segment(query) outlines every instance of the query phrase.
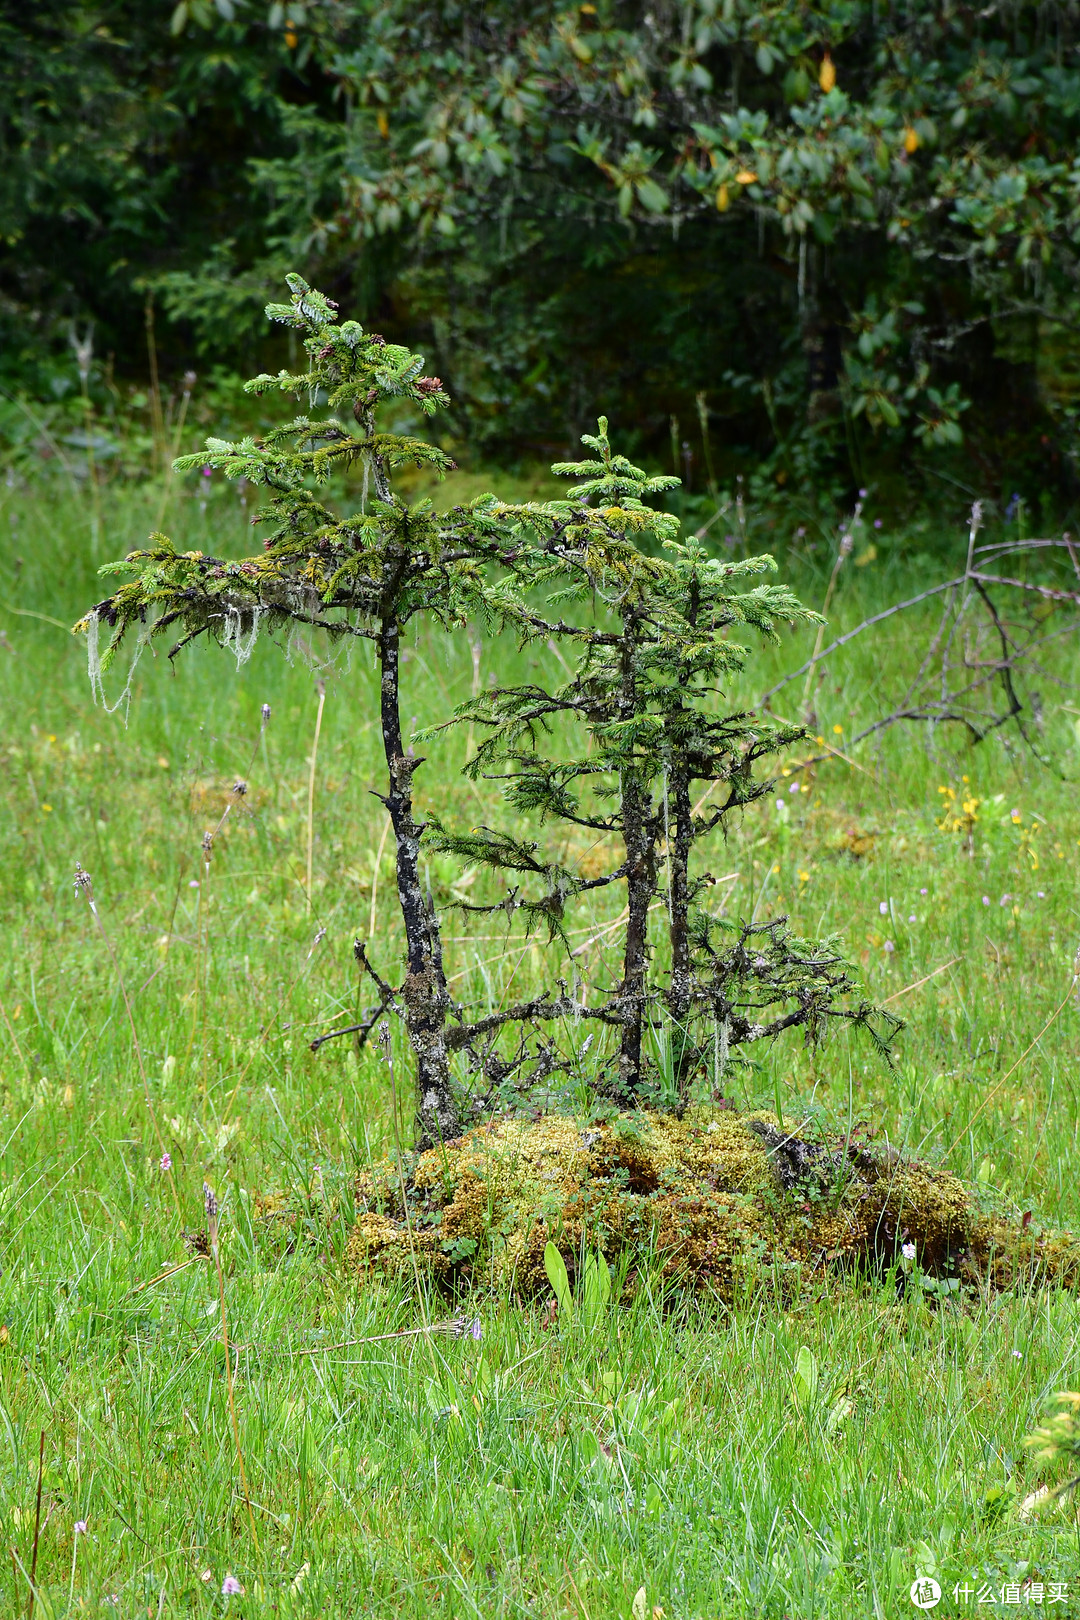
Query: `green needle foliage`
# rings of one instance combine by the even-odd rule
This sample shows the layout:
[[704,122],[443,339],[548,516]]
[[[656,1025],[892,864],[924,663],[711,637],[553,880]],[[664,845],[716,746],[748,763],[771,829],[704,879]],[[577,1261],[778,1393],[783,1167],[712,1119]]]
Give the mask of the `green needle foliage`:
[[[616,1026],[619,1033],[617,1067],[607,1087],[621,1101],[641,1100],[647,1081],[642,1041],[647,1023],[661,1019],[661,1094],[681,1104],[707,1047],[691,1032],[708,1027],[708,1046],[727,1050],[800,1025],[815,1039],[832,1016],[867,1025],[883,1048],[896,1021],[882,1015],[887,1038],[877,1035],[870,1005],[846,1006],[844,999],[856,986],[834,940],[815,946],[793,937],[784,920],[739,926],[732,944],[727,923],[700,903],[714,880],[708,871],[691,872],[692,851],[733,813],[767,794],[772,783],[753,774],[758,762],[805,735],[803,728],[723,709],[723,686],[743,669],[750,649],[730,636],[746,630],[776,640],[778,623],[821,622],[783,584],[747,581],[775,570],[772,557],[712,560],[698,541],[679,542],[677,520],[646,505],[678,480],[652,477],[612,451],[603,417],[597,434],[583,437],[598,459],[556,464],[552,471],[582,480],[566,499],[516,509],[536,555],[531,579],[554,586],[548,605],[578,609],[582,621],[552,620],[520,603],[516,618],[526,638],[559,637],[577,650],[577,665],[567,683],[552,691],[534,685],[489,689],[461,707],[456,718],[488,729],[468,769],[473,778],[501,773],[506,799],[520,815],[556,821],[618,840],[621,859],[608,873],[588,878],[540,856],[536,844],[481,827],[466,835],[438,831],[442,847],[505,872],[543,877],[543,893],[523,897],[516,887],[493,910],[522,911],[530,925],[542,920],[560,936],[568,900],[620,881],[627,885],[622,982],[597,1006],[575,1003],[575,1014]],[[650,913],[661,904],[666,914],[671,969],[665,990],[650,979]],[[568,755],[543,752],[556,721],[572,721],[585,747]],[[660,541],[662,556],[648,555],[637,543],[642,536]]]

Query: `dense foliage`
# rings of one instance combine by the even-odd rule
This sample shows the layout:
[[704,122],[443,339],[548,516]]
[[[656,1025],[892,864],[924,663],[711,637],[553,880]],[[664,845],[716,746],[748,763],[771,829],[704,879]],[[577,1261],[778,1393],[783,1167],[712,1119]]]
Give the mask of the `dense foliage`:
[[997,497],[1025,478],[1027,500],[1068,481],[1073,441],[1080,110],[1076,16],[1066,4],[904,5],[697,0],[585,5],[318,0],[303,4],[182,0],[170,18],[123,1],[55,0],[4,25],[4,236],[12,247],[2,284],[12,312],[97,319],[127,365],[137,365],[141,333],[117,314],[123,285],[146,284],[209,351],[251,346],[265,289],[291,254],[403,336],[422,338],[457,397],[458,427],[491,448],[565,446],[614,398],[645,442],[701,487],[729,471],[708,430],[761,465],[772,486],[832,477],[839,492],[887,469],[943,468]]

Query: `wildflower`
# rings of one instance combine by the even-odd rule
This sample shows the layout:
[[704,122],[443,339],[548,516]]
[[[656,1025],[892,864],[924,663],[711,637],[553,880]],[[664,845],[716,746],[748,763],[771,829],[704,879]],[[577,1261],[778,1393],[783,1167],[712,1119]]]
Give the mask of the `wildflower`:
[[76,893],[87,891],[92,891],[92,881],[89,873],[83,868],[79,862],[76,862],[74,878],[74,884]]
[[789,787],[788,792],[791,793],[797,793],[799,790],[799,784],[797,781],[792,783]]
[[838,724],[834,724],[833,729],[834,734],[838,735],[842,735],[844,729],[842,725]]
[[800,883],[805,883],[809,881],[810,873],[804,870],[800,870],[798,873],[798,879]]
[[262,724],[264,727],[269,721],[271,717],[271,705],[268,703],[263,703],[261,712]]
[[882,525],[882,519],[878,518],[874,520],[874,525],[873,525],[875,529],[881,529]]
[[162,1172],[169,1172],[172,1168],[172,1161],[171,1156],[167,1150],[161,1156],[159,1163]]
[[908,918],[908,923],[913,923],[917,922],[917,916],[914,914],[910,914]]
[[202,468],[202,476],[209,479],[212,475],[212,469],[209,465]]
[[482,1326],[480,1318],[475,1318],[472,1322],[469,1329],[470,1336],[475,1340],[479,1341],[482,1336]]
[[1022,1359],[1022,1353],[1015,1349],[1012,1353],[1012,1357],[1015,1359]]
[[1037,891],[1037,897],[1041,899],[1046,897],[1044,891]]
[[895,952],[895,946],[891,939],[887,939],[884,944],[884,948],[885,952],[891,954]]
[[913,1261],[916,1257],[916,1245],[912,1242],[905,1242],[901,1248],[901,1253],[904,1259]]
[[207,1182],[204,1181],[203,1189],[204,1197],[204,1204],[207,1217],[211,1220],[215,1219],[218,1213],[218,1203],[215,1194]]
[[1018,823],[1022,820],[1020,810],[1017,808],[1013,808],[1010,812],[1010,817],[1013,823]]
[[924,887],[920,889],[920,894],[924,896],[928,894],[928,888]]
[[799,526],[796,531],[797,538],[801,538],[805,537],[807,531],[805,526]]
[[879,904],[879,913],[882,915],[887,915],[889,910],[889,905],[888,901],[881,901]]
[[75,1536],[86,1534],[88,1526],[86,1520],[79,1520],[74,1523],[73,1529]]
[[193,879],[189,881],[189,887],[196,889],[200,887],[199,880]]
[[241,1595],[244,1589],[238,1579],[230,1573],[226,1575],[223,1581],[221,1591],[223,1596]]
[[205,862],[208,864],[212,856],[213,852],[214,835],[212,831],[208,830],[202,835],[201,845]]
[[1004,893],[999,902],[999,907],[1004,907],[1008,905],[1013,898],[1010,893]]
[[859,492],[858,492],[860,500],[866,499],[869,491],[865,488],[860,488]]
[[989,907],[990,903],[989,897],[984,895],[982,898],[982,905]]

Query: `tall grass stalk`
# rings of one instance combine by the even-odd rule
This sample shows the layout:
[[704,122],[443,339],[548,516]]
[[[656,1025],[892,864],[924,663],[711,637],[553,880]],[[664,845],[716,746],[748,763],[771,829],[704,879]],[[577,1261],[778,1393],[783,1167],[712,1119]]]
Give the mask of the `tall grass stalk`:
[[308,910],[312,908],[314,819],[314,803],[317,757],[326,693],[325,683],[320,677],[316,684],[318,696],[318,705],[310,759],[310,768],[308,785],[306,887]]
[[40,1432],[35,1506],[34,1529],[29,1580],[30,1592],[27,1613],[27,1620],[32,1620],[37,1592],[37,1570],[40,1539],[45,1439],[45,1432],[43,1428]]

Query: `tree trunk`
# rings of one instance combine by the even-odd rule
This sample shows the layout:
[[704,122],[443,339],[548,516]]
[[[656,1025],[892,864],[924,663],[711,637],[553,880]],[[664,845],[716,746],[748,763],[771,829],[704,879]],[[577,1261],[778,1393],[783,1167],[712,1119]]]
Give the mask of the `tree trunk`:
[[621,790],[623,834],[626,852],[628,915],[624,947],[623,976],[619,994],[622,1028],[619,1058],[619,1089],[631,1100],[638,1092],[642,1077],[642,1030],[648,957],[648,912],[656,887],[653,842],[646,823],[648,808],[647,799],[629,767],[623,772]]
[[[628,915],[624,945],[623,976],[619,994],[622,1028],[618,1065],[620,1091],[630,1101],[638,1094],[642,1079],[642,1035],[648,962],[648,913],[656,888],[655,833],[649,825],[652,798],[643,786],[631,760],[620,772],[621,819],[626,858]],[[620,718],[629,722],[638,711],[636,655],[638,638],[635,617],[630,613],[624,618],[621,660],[621,682],[618,703]]]
[[438,920],[421,884],[419,855],[422,826],[413,820],[412,775],[419,762],[406,754],[402,745],[399,708],[400,627],[395,616],[385,616],[381,624],[379,642],[381,673],[381,724],[389,787],[385,801],[396,839],[397,888],[406,935],[407,972],[402,991],[406,1026],[417,1063],[417,1089],[416,1136],[419,1149],[460,1135],[460,1117],[450,1078],[445,1026],[449,998],[443,970]]
[[672,1043],[676,1088],[681,1098],[686,1095],[693,1050],[689,1036],[689,1022],[691,1007],[691,973],[688,917],[690,896],[689,877],[689,858],[693,840],[690,783],[685,762],[676,755],[671,767],[668,786],[669,814],[673,815],[674,831],[669,827],[669,901],[671,968],[667,1005],[671,1023],[670,1038]]

